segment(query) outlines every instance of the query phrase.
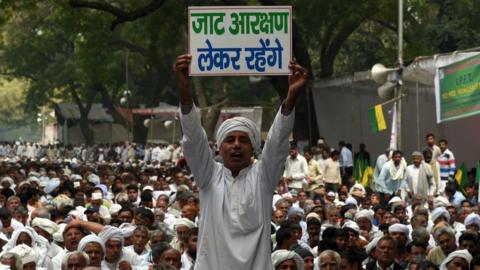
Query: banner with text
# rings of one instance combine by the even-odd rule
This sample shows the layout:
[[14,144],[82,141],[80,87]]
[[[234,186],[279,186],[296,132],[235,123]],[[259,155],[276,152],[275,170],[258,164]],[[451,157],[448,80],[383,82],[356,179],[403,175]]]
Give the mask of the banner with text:
[[437,69],[435,80],[436,107],[437,119],[437,123],[462,118],[480,113],[480,54],[461,61]]
[[289,75],[288,64],[291,59],[292,38],[291,21],[292,10],[291,6],[224,6],[220,7],[189,7],[188,11],[189,25],[189,52],[192,56],[192,62],[190,66],[190,75],[197,76],[208,76],[213,75],[230,76],[253,75]]

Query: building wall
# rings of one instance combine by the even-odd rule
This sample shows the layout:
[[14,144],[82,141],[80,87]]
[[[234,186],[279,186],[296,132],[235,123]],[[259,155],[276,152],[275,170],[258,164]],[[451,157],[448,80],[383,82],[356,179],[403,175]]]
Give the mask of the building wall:
[[[354,151],[358,151],[358,146],[361,142],[365,143],[372,157],[375,158],[389,146],[392,116],[388,111],[392,111],[393,103],[383,107],[384,114],[387,125],[387,130],[377,133],[371,132],[368,114],[368,109],[376,104],[384,102],[377,96],[377,85],[370,81],[362,81],[358,82],[348,83],[339,86],[324,86],[320,83],[316,83],[312,92],[320,135],[326,138],[327,142],[333,147],[337,147],[339,139],[352,143]],[[409,84],[405,86],[409,94],[404,99],[404,112],[402,130],[403,151],[410,163],[410,154],[416,150],[422,150],[425,145],[424,136],[430,132],[436,134],[437,141],[443,138],[448,139],[450,148],[456,157],[458,167],[464,161],[468,167],[473,167],[480,158],[480,115],[473,116],[468,118],[437,124],[436,121],[434,87],[418,87],[414,84]],[[418,92],[418,106],[417,103],[417,90]]]
[[[94,143],[99,144],[108,143],[123,142],[128,140],[128,131],[122,126],[118,124],[106,123],[102,123],[100,124],[91,124],[91,128],[93,132]],[[59,134],[59,140],[61,140],[65,143],[72,144],[81,144],[85,142],[83,135],[81,131],[80,125],[76,125],[67,129],[66,133],[64,129]],[[62,125],[64,126],[60,126],[62,130],[66,126]]]

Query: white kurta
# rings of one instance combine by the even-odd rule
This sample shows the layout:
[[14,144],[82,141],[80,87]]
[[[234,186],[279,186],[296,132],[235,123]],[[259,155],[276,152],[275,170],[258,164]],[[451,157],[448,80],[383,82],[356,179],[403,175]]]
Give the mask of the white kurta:
[[[405,179],[405,191],[407,192],[411,192],[414,194],[418,194],[419,192],[418,188],[419,182],[420,180],[423,181],[428,181],[428,196],[433,196],[435,192],[436,187],[434,182],[432,178],[430,176],[428,179],[419,179],[419,167],[414,166],[416,165],[410,164],[412,165],[407,166],[406,170]],[[431,166],[427,164],[426,164],[424,165]]]
[[240,171],[238,177],[233,177],[229,169],[225,168],[222,164],[214,161],[204,130],[201,126],[199,115],[194,106],[188,114],[180,114],[183,133],[183,146],[184,154],[191,169],[200,191],[200,207],[201,217],[199,221],[199,240],[195,270],[221,270],[225,269],[234,270],[250,270],[255,269],[272,270],[270,238],[270,224],[272,209],[271,204],[276,186],[282,174],[285,158],[289,150],[288,135],[294,124],[294,111],[285,117],[279,110],[272,126],[265,144],[260,160],[254,164]]
[[285,163],[285,168],[283,174],[284,177],[291,177],[293,178],[292,182],[287,185],[291,188],[301,189],[303,186],[303,182],[309,173],[308,168],[308,164],[305,158],[299,154],[297,154],[296,158],[292,159],[291,156],[287,156]]

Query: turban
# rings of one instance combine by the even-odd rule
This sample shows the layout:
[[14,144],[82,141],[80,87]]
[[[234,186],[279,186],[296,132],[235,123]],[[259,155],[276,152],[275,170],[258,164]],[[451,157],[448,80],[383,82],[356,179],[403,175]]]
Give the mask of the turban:
[[77,174],[72,174],[70,178],[71,178],[72,181],[78,181],[82,180],[82,176],[81,176]]
[[298,254],[293,251],[283,250],[278,250],[274,252],[273,252],[271,256],[273,265],[274,267],[275,268],[283,262],[290,259],[294,260],[297,267],[295,268],[300,269],[304,269],[304,263],[302,258]]
[[345,202],[341,201],[338,201],[335,205],[335,206],[340,207],[341,207],[345,206]]
[[100,177],[98,175],[91,173],[93,174],[90,174],[87,178],[88,182],[92,183],[96,185],[100,184]]
[[122,208],[123,207],[119,204],[112,204],[112,205],[109,209],[110,215],[117,215]]
[[34,182],[38,185],[40,185],[40,179],[38,177],[34,176],[31,176],[26,180],[31,183]]
[[390,233],[397,232],[404,233],[407,238],[408,238],[409,234],[409,230],[408,226],[403,224],[397,223],[396,223],[389,226],[388,231]]
[[78,246],[77,250],[80,251],[84,251],[85,248],[88,243],[98,243],[101,247],[104,253],[105,253],[105,248],[104,244],[100,238],[98,236],[90,234],[82,238],[79,243]]
[[37,172],[33,170],[31,171],[30,171],[28,175],[30,176],[34,176],[38,178],[39,176],[40,178],[40,174]]
[[345,205],[351,204],[357,206],[358,206],[358,203],[356,199],[352,197],[350,197],[345,200]]
[[59,228],[57,224],[49,219],[37,217],[33,219],[31,227],[37,227],[45,231],[51,235],[58,231]]
[[400,197],[396,196],[394,197],[391,199],[390,199],[388,203],[389,205],[395,203],[402,202],[402,199]]
[[46,187],[48,182],[50,181],[48,177],[44,176],[42,176],[38,179],[40,179],[40,187],[44,187],[44,188]]
[[434,208],[443,207],[447,207],[451,205],[447,198],[446,198],[442,196],[438,196],[434,198]]
[[349,220],[347,221],[343,224],[342,228],[350,228],[356,231],[356,232],[360,232],[360,229],[357,223],[353,221]]
[[22,181],[18,183],[17,187],[20,188],[24,186],[24,185],[28,185],[31,183],[27,181]]
[[0,182],[1,184],[5,183],[9,183],[10,186],[13,187],[15,186],[14,180],[11,177],[7,176],[3,178],[2,178]]
[[62,223],[58,225],[58,231],[56,232],[52,235],[55,242],[63,243],[64,242],[63,235],[64,230],[67,225],[66,223]]
[[392,212],[394,212],[399,209],[405,209],[405,205],[404,205],[403,201],[401,202],[397,202],[393,204],[391,208],[392,208]]
[[58,178],[51,178],[46,184],[45,189],[45,193],[49,194],[58,187],[60,186],[60,179]]
[[106,197],[108,196],[108,189],[106,185],[102,184],[98,184],[94,187],[97,188],[98,188],[102,191],[103,197],[107,198]]
[[[314,257],[314,256],[311,251],[305,248],[299,246],[294,249],[294,252],[301,256],[303,259],[307,257]],[[302,270],[301,268],[300,270]]]
[[450,215],[448,211],[447,211],[445,207],[438,207],[434,209],[431,214],[432,218],[432,221],[435,222],[438,218],[442,216],[446,218],[448,223],[450,220]]
[[286,216],[303,216],[304,214],[304,210],[301,208],[297,206],[294,206],[290,207],[288,211],[288,215]]
[[57,196],[51,201],[53,205],[57,208],[62,208],[65,206],[70,205],[68,206],[73,206],[73,201],[71,198],[64,194],[61,194]]
[[315,220],[319,222],[319,223],[323,222],[321,220],[321,218],[317,213],[313,212],[309,213],[306,217],[307,224],[310,220]]
[[447,257],[442,263],[440,267],[440,270],[446,270],[447,268],[447,264],[453,260],[454,258],[459,257],[465,259],[468,263],[470,265],[472,259],[472,255],[467,251],[469,250],[457,250],[452,252],[447,256]]
[[361,218],[367,218],[370,222],[371,224],[373,220],[373,216],[370,210],[363,209],[365,210],[362,210],[356,213],[355,217],[355,221],[356,221]]
[[364,186],[363,188],[362,184],[356,183],[358,184],[354,184],[350,190],[350,194],[355,196],[363,198],[364,197],[366,192]]
[[117,240],[121,241],[123,248],[124,242],[124,238],[121,229],[111,226],[105,226],[102,231],[98,234],[98,236],[104,244],[109,240]]
[[21,244],[14,247],[7,252],[12,253],[18,255],[21,259],[23,265],[27,264],[28,263],[35,262],[36,264],[37,255],[35,251],[30,247],[25,244]]
[[16,246],[17,245],[16,243],[21,233],[26,233],[31,240],[32,244],[33,245],[36,239],[33,234],[34,230],[32,228],[28,227],[24,227],[24,228],[14,230],[11,237],[7,243],[2,248],[4,252],[6,252],[10,250]]
[[182,225],[188,227],[190,229],[194,228],[195,226],[196,228],[195,223],[190,220],[186,218],[180,218],[176,220],[174,226],[174,227],[176,231],[176,227]]
[[354,196],[362,198],[365,196],[365,192],[360,190],[353,190],[351,193],[352,196]]
[[331,197],[335,197],[335,193],[333,191],[329,191],[327,194],[327,196]]
[[472,213],[468,215],[467,216],[464,221],[464,225],[467,226],[472,224],[476,224],[480,230],[480,216],[478,214]]
[[219,150],[222,143],[229,133],[233,131],[239,131],[247,133],[252,145],[254,152],[259,152],[261,143],[260,134],[258,129],[253,121],[247,118],[243,117],[236,117],[225,120],[220,126],[217,131],[216,137],[217,141],[217,146]]
[[423,154],[419,151],[415,151],[412,153],[412,157],[418,156],[423,157]]
[[367,245],[365,249],[366,249],[366,253],[369,254],[375,249],[378,243],[378,241],[384,236],[381,236],[377,237],[370,241]]
[[126,238],[131,237],[133,234],[136,228],[136,226],[130,223],[122,223],[119,227],[125,239]]

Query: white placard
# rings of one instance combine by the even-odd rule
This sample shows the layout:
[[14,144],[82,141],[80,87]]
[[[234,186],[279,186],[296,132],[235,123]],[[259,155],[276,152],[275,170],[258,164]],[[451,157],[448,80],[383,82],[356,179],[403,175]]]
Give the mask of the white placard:
[[291,58],[292,32],[291,22],[292,6],[218,6],[216,7],[189,7],[188,11],[189,25],[189,52],[192,56],[192,62],[190,66],[190,76],[233,76],[256,75],[290,75],[288,65]]

